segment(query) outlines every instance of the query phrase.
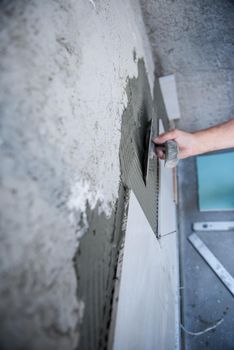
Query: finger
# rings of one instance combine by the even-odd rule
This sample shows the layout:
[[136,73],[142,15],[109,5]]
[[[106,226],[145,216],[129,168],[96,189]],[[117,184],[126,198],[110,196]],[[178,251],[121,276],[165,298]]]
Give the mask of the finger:
[[172,131],[167,132],[160,135],[159,136],[154,138],[153,141],[155,143],[160,144],[172,139],[175,139],[176,137],[176,130],[172,130]]
[[158,148],[157,148],[155,152],[157,157],[160,159],[165,159],[165,153],[162,149]]

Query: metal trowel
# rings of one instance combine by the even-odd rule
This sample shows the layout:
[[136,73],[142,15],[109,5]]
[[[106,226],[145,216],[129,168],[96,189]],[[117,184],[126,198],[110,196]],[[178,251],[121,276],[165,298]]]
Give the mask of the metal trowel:
[[146,131],[145,140],[145,149],[144,162],[143,177],[145,184],[146,185],[149,168],[150,159],[154,158],[155,156],[156,147],[160,147],[164,153],[165,155],[165,160],[164,165],[168,168],[172,168],[176,167],[179,161],[178,155],[179,153],[179,148],[177,142],[173,140],[166,141],[164,144],[155,144],[152,140],[154,134],[153,131],[153,125],[152,120],[150,120]]

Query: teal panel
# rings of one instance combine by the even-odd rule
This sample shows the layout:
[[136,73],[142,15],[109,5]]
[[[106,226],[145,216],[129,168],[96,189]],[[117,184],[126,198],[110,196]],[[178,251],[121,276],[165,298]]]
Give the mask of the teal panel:
[[227,152],[225,153],[213,154],[209,155],[199,156],[196,159],[197,163],[198,185],[199,205],[200,211],[234,210],[234,152]]

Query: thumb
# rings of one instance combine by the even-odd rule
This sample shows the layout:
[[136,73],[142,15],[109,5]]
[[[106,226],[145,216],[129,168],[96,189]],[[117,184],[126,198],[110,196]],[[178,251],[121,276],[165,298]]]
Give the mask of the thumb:
[[159,144],[165,143],[166,141],[175,139],[176,137],[176,130],[172,130],[168,132],[166,132],[153,139],[153,142]]

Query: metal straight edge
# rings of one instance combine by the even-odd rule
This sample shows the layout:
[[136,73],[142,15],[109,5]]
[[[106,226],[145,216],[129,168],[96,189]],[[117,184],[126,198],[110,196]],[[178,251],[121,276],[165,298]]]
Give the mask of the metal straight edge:
[[221,221],[219,222],[215,221],[213,222],[197,222],[193,223],[193,230],[196,231],[234,231],[234,221]]
[[217,275],[233,296],[234,296],[234,279],[219,261],[203,242],[197,235],[195,232],[188,237],[188,239],[193,246],[203,258],[211,268]]

